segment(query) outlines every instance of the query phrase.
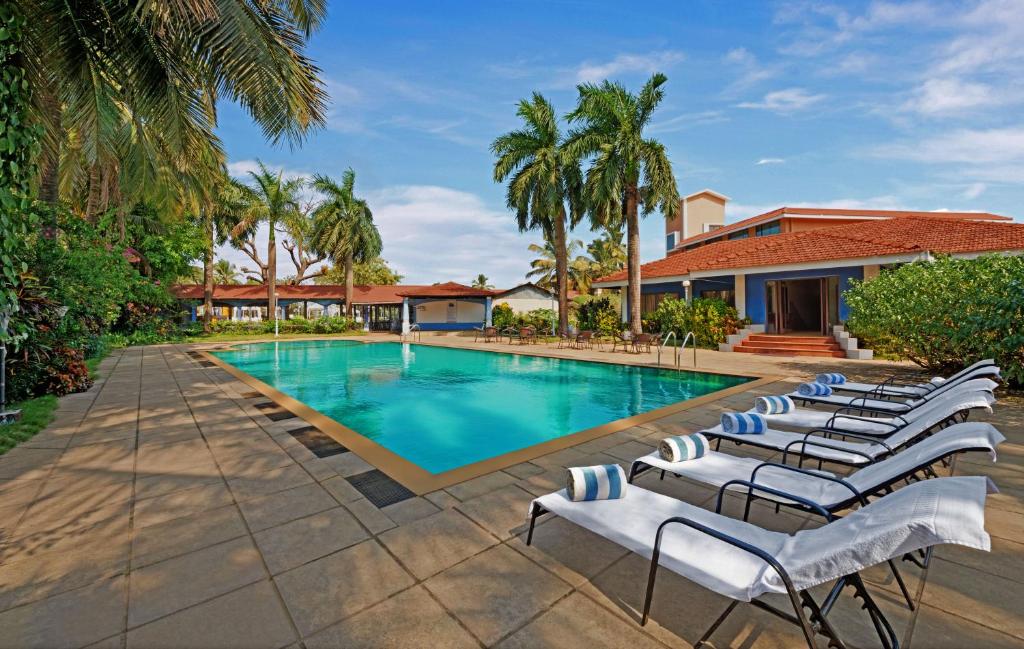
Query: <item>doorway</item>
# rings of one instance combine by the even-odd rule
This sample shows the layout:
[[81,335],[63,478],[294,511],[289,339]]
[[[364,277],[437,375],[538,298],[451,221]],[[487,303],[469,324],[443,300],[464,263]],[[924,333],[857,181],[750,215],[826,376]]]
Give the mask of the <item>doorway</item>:
[[766,306],[767,312],[766,325],[769,332],[781,334],[829,335],[833,325],[838,324],[838,278],[833,276],[809,279],[771,280],[766,282]]

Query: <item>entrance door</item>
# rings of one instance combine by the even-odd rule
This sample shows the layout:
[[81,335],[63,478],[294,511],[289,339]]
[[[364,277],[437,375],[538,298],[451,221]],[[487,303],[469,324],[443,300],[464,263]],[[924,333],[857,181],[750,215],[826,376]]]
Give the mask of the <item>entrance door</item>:
[[767,313],[767,323],[770,330],[780,334],[791,333],[824,334],[828,328],[834,301],[831,297],[830,278],[803,279],[770,281],[766,283]]
[[457,306],[455,302],[450,302],[447,304],[446,317],[446,322],[450,324],[457,322]]

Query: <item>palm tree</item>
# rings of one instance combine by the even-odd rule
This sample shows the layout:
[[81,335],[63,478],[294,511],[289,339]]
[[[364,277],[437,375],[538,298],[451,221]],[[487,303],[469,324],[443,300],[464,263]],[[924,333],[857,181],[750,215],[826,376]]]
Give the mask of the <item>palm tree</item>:
[[564,333],[568,327],[568,270],[567,231],[576,225],[584,213],[582,200],[583,180],[578,160],[565,150],[554,108],[540,93],[534,93],[531,100],[522,99],[516,112],[523,122],[523,127],[500,136],[490,146],[497,159],[494,168],[495,182],[507,181],[506,206],[515,211],[520,231],[541,229],[553,246],[554,260],[554,283],[557,288],[559,308],[559,330]]
[[379,256],[382,251],[382,241],[366,201],[354,196],[355,171],[347,169],[340,184],[325,175],[314,175],[312,186],[325,197],[314,211],[315,226],[311,241],[313,249],[319,254],[331,257],[334,265],[343,264],[345,275],[346,310],[351,316],[354,312],[352,302],[354,279],[354,264],[367,262]]
[[[557,253],[553,242],[546,240],[544,245],[532,244],[528,247],[529,251],[539,256],[530,263],[531,269],[525,276],[539,286],[554,291],[558,285],[557,272]],[[582,242],[578,240],[570,240],[566,246],[566,278],[565,282],[566,290],[585,290],[590,286],[586,274],[590,262],[586,257],[580,256],[573,257],[582,247]]]
[[212,322],[213,294],[215,279],[214,251],[216,245],[223,245],[232,235],[233,229],[238,225],[249,206],[250,192],[248,188],[227,175],[223,169],[211,193],[213,197],[202,204],[198,216],[204,237],[203,262],[203,272],[204,298],[203,321],[204,331],[209,331]]
[[606,276],[622,269],[627,263],[626,248],[622,241],[623,233],[620,228],[607,228],[601,236],[593,240],[587,247],[587,251],[592,259],[593,269],[595,278]]
[[644,138],[643,131],[663,97],[662,86],[668,78],[657,72],[647,82],[638,94],[629,93],[621,84],[605,81],[600,84],[582,84],[578,86],[578,106],[567,117],[568,121],[578,125],[568,136],[565,147],[577,159],[592,158],[592,163],[586,174],[585,195],[589,211],[596,222],[612,222],[621,219],[626,223],[627,235],[629,324],[634,333],[641,333],[640,241],[638,208],[642,205],[644,216],[659,208],[667,219],[673,217],[679,209],[680,200],[671,164],[662,143],[650,138]]
[[489,282],[489,278],[485,275],[481,273],[472,281],[471,286],[474,288],[482,289],[486,290],[495,288]]
[[216,262],[213,267],[213,271],[215,279],[215,283],[219,285],[232,285],[238,283],[238,270],[233,263],[225,259],[221,259]]
[[251,179],[255,182],[255,187],[241,186],[247,206],[238,223],[232,230],[232,237],[252,240],[259,225],[265,222],[268,226],[268,241],[266,271],[268,297],[268,318],[273,318],[276,311],[276,274],[277,270],[276,247],[276,232],[278,223],[292,217],[293,213],[299,210],[298,192],[304,187],[305,181],[300,178],[285,180],[282,171],[275,173],[258,160],[259,172],[249,172]]
[[43,127],[40,199],[53,203],[60,197],[73,198],[87,216],[103,211],[107,205],[132,204],[140,200],[187,202],[211,178],[216,176],[224,160],[223,148],[215,132],[218,100],[234,101],[245,109],[270,140],[298,143],[310,129],[324,125],[328,98],[317,67],[303,52],[305,42],[326,16],[326,0],[290,0],[286,2],[226,0],[144,3],[115,0],[12,0],[12,8],[27,18],[24,47],[26,75],[36,103],[32,120]]

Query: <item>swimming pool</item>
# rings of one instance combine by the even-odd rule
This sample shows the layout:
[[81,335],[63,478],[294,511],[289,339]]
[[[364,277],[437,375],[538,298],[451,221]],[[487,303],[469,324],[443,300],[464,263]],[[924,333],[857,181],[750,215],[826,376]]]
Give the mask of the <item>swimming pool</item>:
[[367,343],[342,340],[325,340],[250,344],[213,354],[225,362],[347,427],[430,473],[437,474],[750,381],[749,377],[682,371],[395,342]]

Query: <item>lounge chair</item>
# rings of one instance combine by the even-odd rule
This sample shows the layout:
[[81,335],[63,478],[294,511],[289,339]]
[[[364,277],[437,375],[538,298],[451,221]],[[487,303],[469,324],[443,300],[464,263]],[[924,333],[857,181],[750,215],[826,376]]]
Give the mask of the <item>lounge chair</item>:
[[[527,545],[531,543],[537,517],[553,513],[651,560],[641,623],[648,621],[658,568],[664,567],[714,592],[734,600],[694,646],[701,647],[741,602],[748,602],[800,627],[808,647],[815,649],[815,634],[823,634],[832,646],[845,646],[827,617],[844,588],[852,587],[884,647],[899,646],[895,632],[863,584],[859,571],[940,544],[953,544],[989,551],[991,542],[984,528],[984,508],[988,479],[980,477],[954,477],[917,482],[836,520],[825,510],[819,512],[829,523],[819,528],[802,530],[793,535],[771,531],[632,485],[617,499],[572,502],[564,490],[543,496],[531,502]],[[783,611],[758,598],[770,594],[787,594],[793,612]],[[809,593],[811,588],[834,581],[828,594],[820,603]]]
[[838,407],[852,409],[859,412],[891,415],[906,413],[928,404],[931,400],[957,392],[993,391],[999,384],[987,378],[975,378],[947,386],[943,385],[923,396],[911,399],[897,400],[876,399],[865,396],[852,397],[834,394],[824,395],[805,395],[797,391],[791,392],[788,396],[798,403]]
[[[921,407],[899,415],[879,416],[865,416],[854,414],[862,411],[855,407],[840,408],[834,411],[819,410],[797,407],[788,413],[762,414],[770,426],[784,429],[792,427],[805,428],[825,428],[836,431],[845,431],[870,435],[888,435],[921,418],[934,416],[937,411],[952,416],[963,410],[978,408],[990,411],[995,398],[991,392],[983,390],[975,392],[955,392],[943,398],[932,400]],[[756,409],[748,411],[754,413]]]
[[886,435],[855,433],[840,429],[816,428],[805,434],[780,430],[769,427],[763,434],[741,434],[725,432],[720,424],[700,432],[707,438],[716,440],[716,451],[723,439],[740,445],[747,444],[760,448],[782,452],[784,464],[792,454],[799,457],[798,466],[802,466],[804,459],[814,459],[851,467],[866,466],[891,455],[942,427],[966,421],[972,409],[991,410],[992,396],[981,391],[972,395],[961,395],[944,402],[945,408],[936,407],[920,413],[919,417]]
[[837,384],[829,384],[833,391],[849,392],[876,397],[895,397],[912,398],[924,396],[941,386],[950,386],[975,378],[991,378],[995,380],[1000,380],[1000,369],[993,359],[986,359],[975,363],[948,377],[933,377],[925,382],[915,383],[905,382],[904,377],[899,375],[893,375],[880,383],[874,384],[845,381]]

